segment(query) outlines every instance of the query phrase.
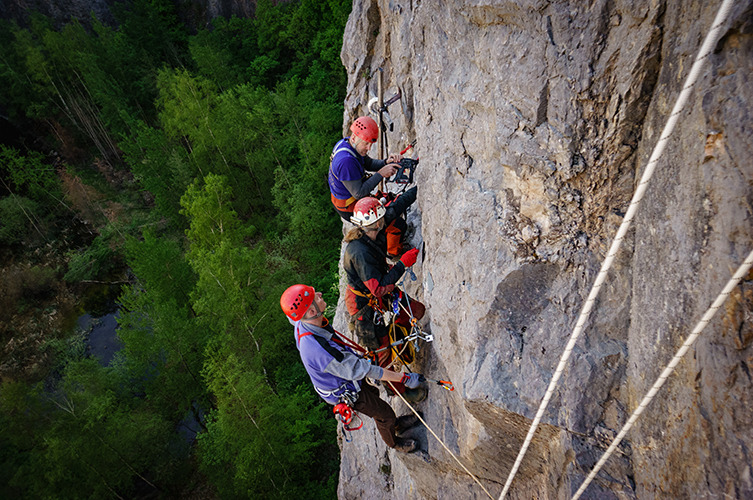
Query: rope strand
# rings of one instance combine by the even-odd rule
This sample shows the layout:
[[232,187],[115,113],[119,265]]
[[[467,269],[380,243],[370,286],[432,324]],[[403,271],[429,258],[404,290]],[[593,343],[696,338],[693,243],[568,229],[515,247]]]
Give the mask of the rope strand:
[[741,280],[753,266],[753,251],[751,251],[747,258],[704,314],[691,333],[655,382],[619,433],[572,498],[573,500],[577,500],[585,490],[608,459],[613,453],[624,437],[655,396],[700,334],[730,294],[733,288],[738,285]]
[[438,441],[463,469],[482,489],[489,497],[490,499],[494,500],[494,498],[486,488],[481,483],[478,479],[457,457],[439,437],[415,409],[395,388],[391,381],[387,381],[392,389],[409,408],[412,412]]
[[730,11],[733,0],[725,0],[722,5],[693,65],[682,90],[668,119],[662,134],[654,149],[622,223],[604,261],[561,358],[547,390],[499,498],[503,500],[508,491],[525,454],[567,363],[577,340],[583,329],[601,287],[642,200],[657,163],[664,150],[667,140],[672,133],[679,117],[698,78],[703,64],[721,36],[721,29]]

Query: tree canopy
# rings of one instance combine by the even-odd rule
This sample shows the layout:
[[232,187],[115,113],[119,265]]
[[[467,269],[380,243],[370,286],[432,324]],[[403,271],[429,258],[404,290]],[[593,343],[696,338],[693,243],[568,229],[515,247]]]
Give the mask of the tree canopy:
[[[107,367],[86,354],[86,334],[60,323],[42,341],[46,369],[32,377],[0,378],[0,493],[3,497],[94,498],[147,496],[180,497],[199,491],[210,496],[268,498],[331,498],[336,495],[338,463],[335,420],[312,388],[298,357],[289,323],[279,309],[279,294],[292,283],[309,282],[335,302],[340,235],[340,219],[332,212],[324,179],[332,146],[340,136],[346,74],[339,59],[343,30],[352,4],[345,0],[258,1],[254,18],[216,18],[205,28],[190,34],[171,0],[134,0],[117,6],[115,27],[93,20],[86,27],[74,19],[57,30],[49,19],[33,14],[27,28],[0,20],[0,105],[16,128],[29,130],[18,145],[0,143],[0,250],[20,261],[28,250],[65,239],[67,247],[46,276],[63,291],[128,268],[127,283],[121,290],[118,334],[124,346]],[[28,315],[45,313],[24,295],[2,295],[0,299]],[[65,229],[75,220],[84,222],[90,235],[82,244],[71,243]],[[181,432],[187,419],[201,427],[195,443]]]

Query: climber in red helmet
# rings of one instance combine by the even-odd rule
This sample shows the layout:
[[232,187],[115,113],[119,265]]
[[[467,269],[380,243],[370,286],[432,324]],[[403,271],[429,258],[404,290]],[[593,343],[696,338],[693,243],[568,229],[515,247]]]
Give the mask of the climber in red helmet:
[[[346,307],[351,317],[351,325],[360,343],[370,350],[376,350],[389,346],[389,327],[380,320],[379,310],[388,311],[392,309],[391,301],[395,286],[407,268],[412,266],[417,260],[418,249],[407,250],[393,266],[387,262],[386,235],[383,229],[415,199],[415,187],[396,199],[389,207],[384,207],[379,199],[371,197],[363,198],[356,203],[351,221],[356,227],[345,236],[346,247],[343,259],[343,266],[348,282],[345,298]],[[410,402],[418,402],[426,398],[426,387],[420,386],[406,388],[394,383],[396,389]],[[411,310],[416,320],[420,320],[425,312],[425,306],[404,294],[402,298],[403,308]],[[379,365],[386,366],[392,363],[392,349],[386,349],[380,353]],[[411,317],[402,309],[395,321],[400,326],[409,327]]]
[[326,304],[320,293],[310,286],[298,284],[290,287],[282,294],[280,301],[281,308],[294,326],[296,342],[302,361],[318,394],[327,402],[334,405],[344,401],[356,411],[374,418],[381,437],[388,446],[398,451],[409,453],[417,449],[417,441],[397,436],[419,422],[413,413],[397,418],[391,406],[380,398],[378,390],[364,381],[366,377],[398,383],[403,382],[407,388],[419,386],[420,375],[415,373],[400,373],[376,366],[354,352],[329,324],[324,315]]
[[[371,195],[372,192],[383,179],[387,179],[395,174],[403,157],[399,154],[391,154],[386,161],[373,159],[368,156],[369,149],[377,140],[379,133],[377,122],[369,116],[362,116],[355,120],[350,127],[351,136],[338,141],[332,152],[328,180],[333,206],[344,221],[350,221],[356,201]],[[398,256],[403,252],[401,238],[407,228],[405,221],[401,218],[396,218],[387,230],[388,240],[388,250],[391,256]],[[369,178],[367,171],[375,172]]]

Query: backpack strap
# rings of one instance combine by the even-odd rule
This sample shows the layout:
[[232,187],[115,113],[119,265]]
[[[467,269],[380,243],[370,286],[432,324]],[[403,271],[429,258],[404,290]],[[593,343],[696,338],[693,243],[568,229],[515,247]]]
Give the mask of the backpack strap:
[[330,172],[334,178],[341,182],[343,182],[337,176],[334,172],[332,168],[332,164],[337,154],[338,154],[344,151],[346,152],[354,158],[356,158],[356,154],[352,150],[344,139],[338,143],[338,144],[342,144],[338,147],[337,145],[333,151],[330,157]]

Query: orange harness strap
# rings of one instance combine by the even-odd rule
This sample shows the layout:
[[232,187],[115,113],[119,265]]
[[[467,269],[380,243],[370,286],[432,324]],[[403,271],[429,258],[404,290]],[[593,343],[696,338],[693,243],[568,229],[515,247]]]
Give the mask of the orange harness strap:
[[348,285],[348,289],[353,293],[358,296],[366,298],[369,300],[368,305],[374,309],[381,312],[382,308],[381,304],[378,298],[377,298],[372,294],[365,294],[355,289],[350,285]]
[[353,197],[344,200],[336,198],[332,193],[331,196],[331,201],[337,210],[343,212],[353,212],[354,206],[357,200]]

